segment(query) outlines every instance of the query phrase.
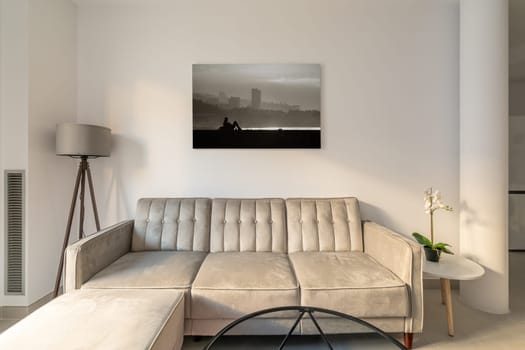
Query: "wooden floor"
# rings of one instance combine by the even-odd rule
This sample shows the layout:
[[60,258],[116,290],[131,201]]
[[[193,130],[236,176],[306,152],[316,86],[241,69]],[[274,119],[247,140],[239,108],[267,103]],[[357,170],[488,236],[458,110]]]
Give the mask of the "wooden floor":
[[12,320],[14,319],[8,320],[0,319],[0,333],[2,332],[18,321],[19,320]]

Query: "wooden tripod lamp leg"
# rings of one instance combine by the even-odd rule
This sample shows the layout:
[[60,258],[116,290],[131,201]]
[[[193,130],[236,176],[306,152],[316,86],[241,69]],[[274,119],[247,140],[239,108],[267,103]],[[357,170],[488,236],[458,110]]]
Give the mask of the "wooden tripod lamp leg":
[[79,228],[79,240],[83,238],[84,236],[84,226],[85,208],[84,204],[85,192],[86,167],[87,161],[87,157],[83,156],[81,162],[81,174],[80,197],[80,205]]
[[68,219],[65,232],[62,249],[61,252],[59,265],[56,278],[54,293],[54,297],[57,297],[60,286],[60,281],[61,281],[64,259],[64,254],[66,249],[68,245],[69,240],[71,231],[73,216],[74,214],[81,176],[82,170],[82,165],[80,165],[78,170],[73,192]]
[[95,196],[93,182],[91,173],[89,165],[87,162],[86,166],[88,182],[90,194],[94,215],[96,227],[97,231],[100,231],[100,223],[98,213]]

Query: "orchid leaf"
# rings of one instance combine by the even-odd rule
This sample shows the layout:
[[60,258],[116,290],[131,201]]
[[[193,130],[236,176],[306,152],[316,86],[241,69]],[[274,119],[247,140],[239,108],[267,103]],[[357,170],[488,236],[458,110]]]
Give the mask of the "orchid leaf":
[[433,248],[438,249],[443,249],[447,247],[447,246],[450,247],[451,245],[445,243],[439,242],[441,243],[437,243],[433,245]]
[[420,234],[421,233],[414,232],[412,235],[417,241],[419,243],[430,248],[432,248],[433,245],[431,241],[426,237]]
[[453,255],[454,253],[450,251],[447,247],[450,247],[450,245],[445,243],[441,243],[441,242],[433,245],[433,249],[437,249],[442,251],[443,252],[448,254],[452,254]]
[[446,248],[441,249],[442,252],[449,254],[454,255],[454,253]]

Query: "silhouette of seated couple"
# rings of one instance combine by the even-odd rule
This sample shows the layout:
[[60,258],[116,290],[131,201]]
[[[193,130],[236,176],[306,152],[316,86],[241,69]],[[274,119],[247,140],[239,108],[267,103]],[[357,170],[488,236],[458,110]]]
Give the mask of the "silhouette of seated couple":
[[227,132],[234,131],[241,131],[242,129],[236,120],[233,123],[229,122],[228,117],[225,117],[222,126],[218,128],[221,131],[229,131]]

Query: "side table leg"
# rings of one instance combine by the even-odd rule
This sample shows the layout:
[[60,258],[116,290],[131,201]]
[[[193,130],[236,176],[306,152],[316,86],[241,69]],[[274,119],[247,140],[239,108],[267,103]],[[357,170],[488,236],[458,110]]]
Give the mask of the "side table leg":
[[450,280],[442,277],[441,281],[445,302],[447,313],[448,328],[448,332],[449,336],[453,337],[454,335],[454,329],[453,312],[451,296]]
[[446,303],[445,288],[445,284],[443,279],[440,279],[441,298],[442,305],[445,305]]

